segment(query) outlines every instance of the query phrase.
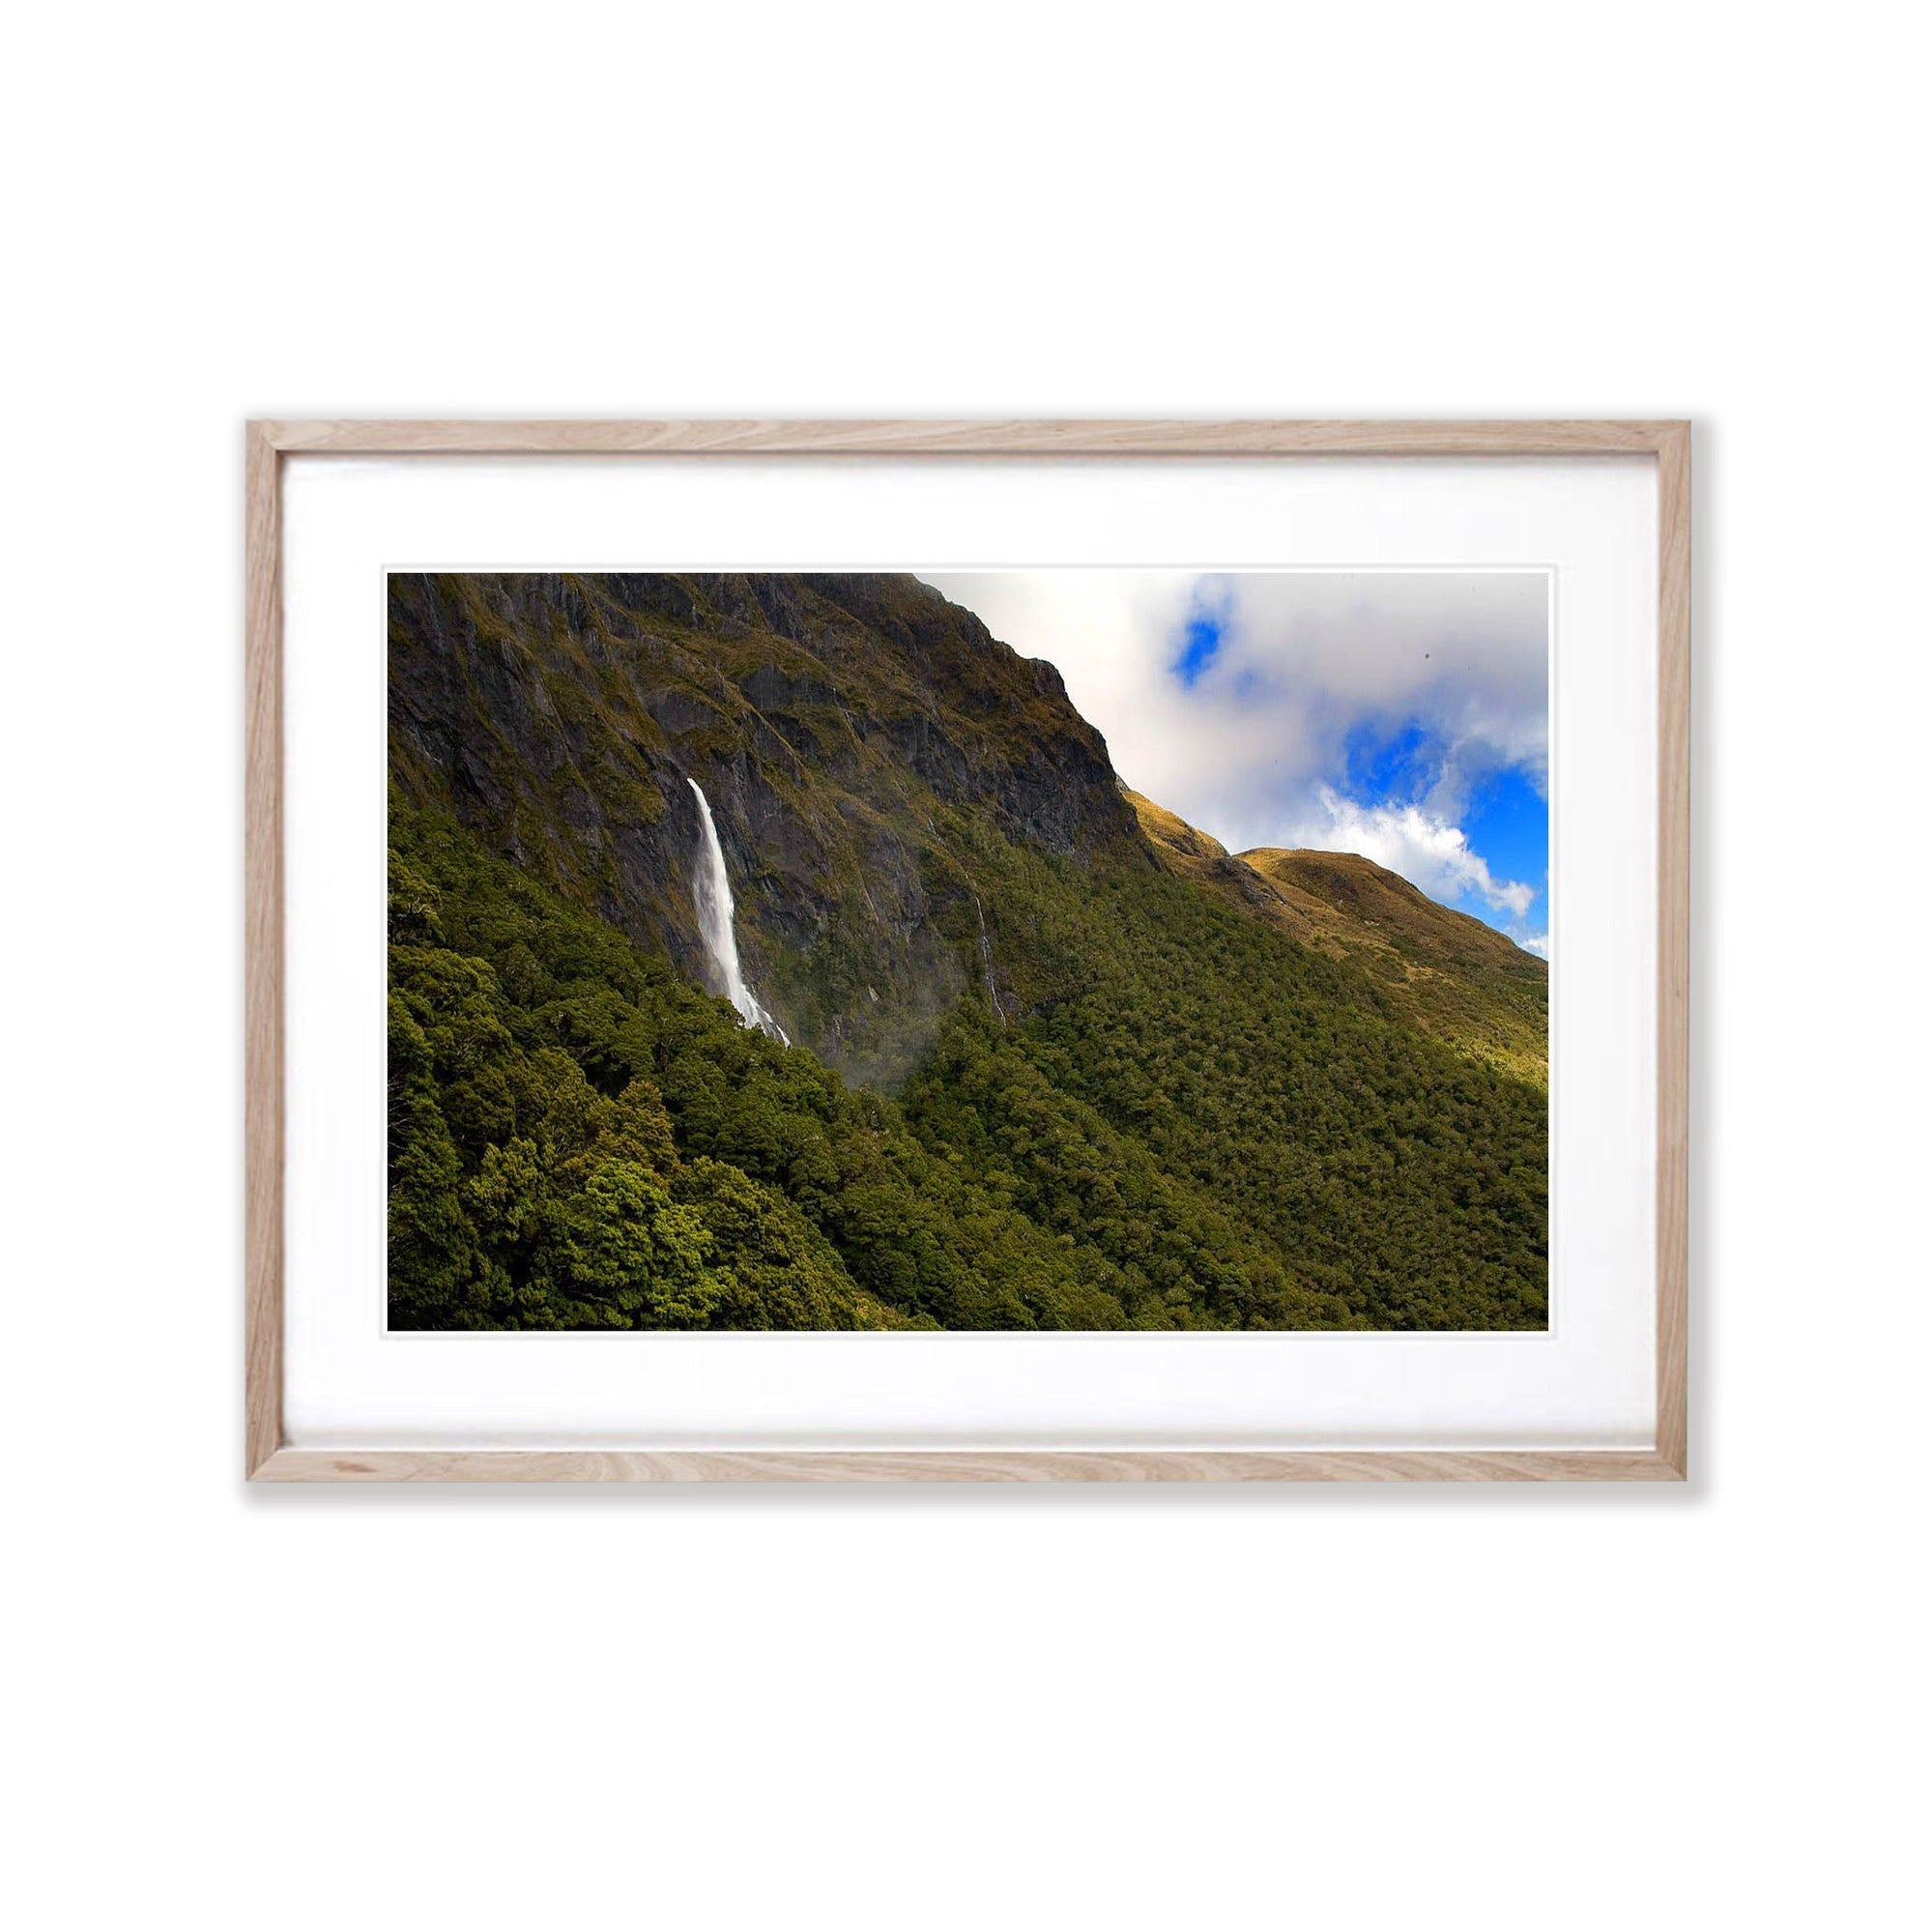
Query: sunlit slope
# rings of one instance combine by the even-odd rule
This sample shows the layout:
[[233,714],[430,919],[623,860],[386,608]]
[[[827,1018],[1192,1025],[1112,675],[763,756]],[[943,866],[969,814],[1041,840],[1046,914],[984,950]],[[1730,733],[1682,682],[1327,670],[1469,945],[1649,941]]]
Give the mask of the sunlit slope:
[[1141,830],[1170,871],[1260,916],[1293,938],[1353,964],[1370,976],[1417,1025],[1513,1074],[1547,1086],[1548,967],[1482,921],[1438,905],[1402,878],[1357,854],[1259,848],[1236,855],[1152,800],[1126,790]]

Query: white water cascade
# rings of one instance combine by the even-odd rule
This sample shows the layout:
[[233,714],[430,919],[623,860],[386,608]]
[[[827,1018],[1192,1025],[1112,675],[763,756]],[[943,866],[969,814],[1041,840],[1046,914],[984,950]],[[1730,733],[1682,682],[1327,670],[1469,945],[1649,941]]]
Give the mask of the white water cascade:
[[686,779],[697,797],[704,836],[694,879],[694,904],[704,940],[722,990],[747,1027],[757,1027],[788,1047],[789,1036],[757,998],[742,974],[735,937],[734,906],[724,856],[707,798],[695,780]]

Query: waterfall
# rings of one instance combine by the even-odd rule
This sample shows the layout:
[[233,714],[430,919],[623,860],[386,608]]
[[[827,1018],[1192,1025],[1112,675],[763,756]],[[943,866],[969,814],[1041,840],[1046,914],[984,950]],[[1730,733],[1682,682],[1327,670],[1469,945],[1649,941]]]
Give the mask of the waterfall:
[[695,780],[687,779],[696,796],[702,820],[703,838],[694,879],[694,904],[702,935],[720,987],[747,1027],[757,1027],[789,1047],[789,1037],[756,997],[742,974],[735,937],[734,905],[725,861],[708,800]]
[[986,988],[991,1008],[1003,1024],[1006,1019],[997,990],[991,944],[982,906],[975,892],[973,899],[979,926],[980,949]]

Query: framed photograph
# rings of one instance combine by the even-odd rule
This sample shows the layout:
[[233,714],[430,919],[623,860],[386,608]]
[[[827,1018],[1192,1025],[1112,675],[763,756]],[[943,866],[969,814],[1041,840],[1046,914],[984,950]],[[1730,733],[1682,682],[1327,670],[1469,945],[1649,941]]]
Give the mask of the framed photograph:
[[247,1476],[256,1481],[1681,1480],[1686,1472],[1689,431],[1684,422],[597,422],[259,421],[247,426]]

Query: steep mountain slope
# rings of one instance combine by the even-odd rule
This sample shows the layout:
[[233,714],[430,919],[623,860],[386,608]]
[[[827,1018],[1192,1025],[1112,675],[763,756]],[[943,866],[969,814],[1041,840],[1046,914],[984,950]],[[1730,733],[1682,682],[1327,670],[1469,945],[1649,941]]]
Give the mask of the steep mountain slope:
[[1126,792],[1141,830],[1168,868],[1277,926],[1297,941],[1352,963],[1369,974],[1417,1025],[1520,1078],[1547,1087],[1548,972],[1546,964],[1481,921],[1438,905],[1406,880],[1359,854],[1260,848],[1231,856],[1219,843],[1137,793]]
[[554,879],[572,899],[700,979],[706,969],[690,890],[701,829],[687,776],[707,793],[735,887],[745,966],[787,1031],[857,1079],[903,1073],[975,969],[985,899],[962,836],[972,828],[1048,851],[1083,854],[1133,838],[1101,738],[1068,703],[1058,673],[994,641],[977,620],[915,580],[892,576],[394,576],[389,583],[390,774],[412,803],[447,805],[494,849]]
[[[1546,1315],[1545,1101],[1541,1089],[1419,1024],[1416,986],[1458,972],[1451,939],[1393,920],[1384,901],[1305,873],[1277,881],[1125,793],[1051,667],[1023,660],[937,592],[904,578],[393,578],[391,585],[391,1319],[413,1326],[1542,1327]],[[692,906],[699,813],[686,777],[705,786],[725,852],[746,970],[795,1044],[781,1048],[699,990],[712,971]]]
[[1548,1086],[1548,964],[1475,918],[1438,905],[1406,880],[1357,854],[1256,849],[1239,856],[1288,904],[1320,922],[1320,907],[1335,920],[1323,936],[1377,979],[1419,1023],[1517,1075]]

